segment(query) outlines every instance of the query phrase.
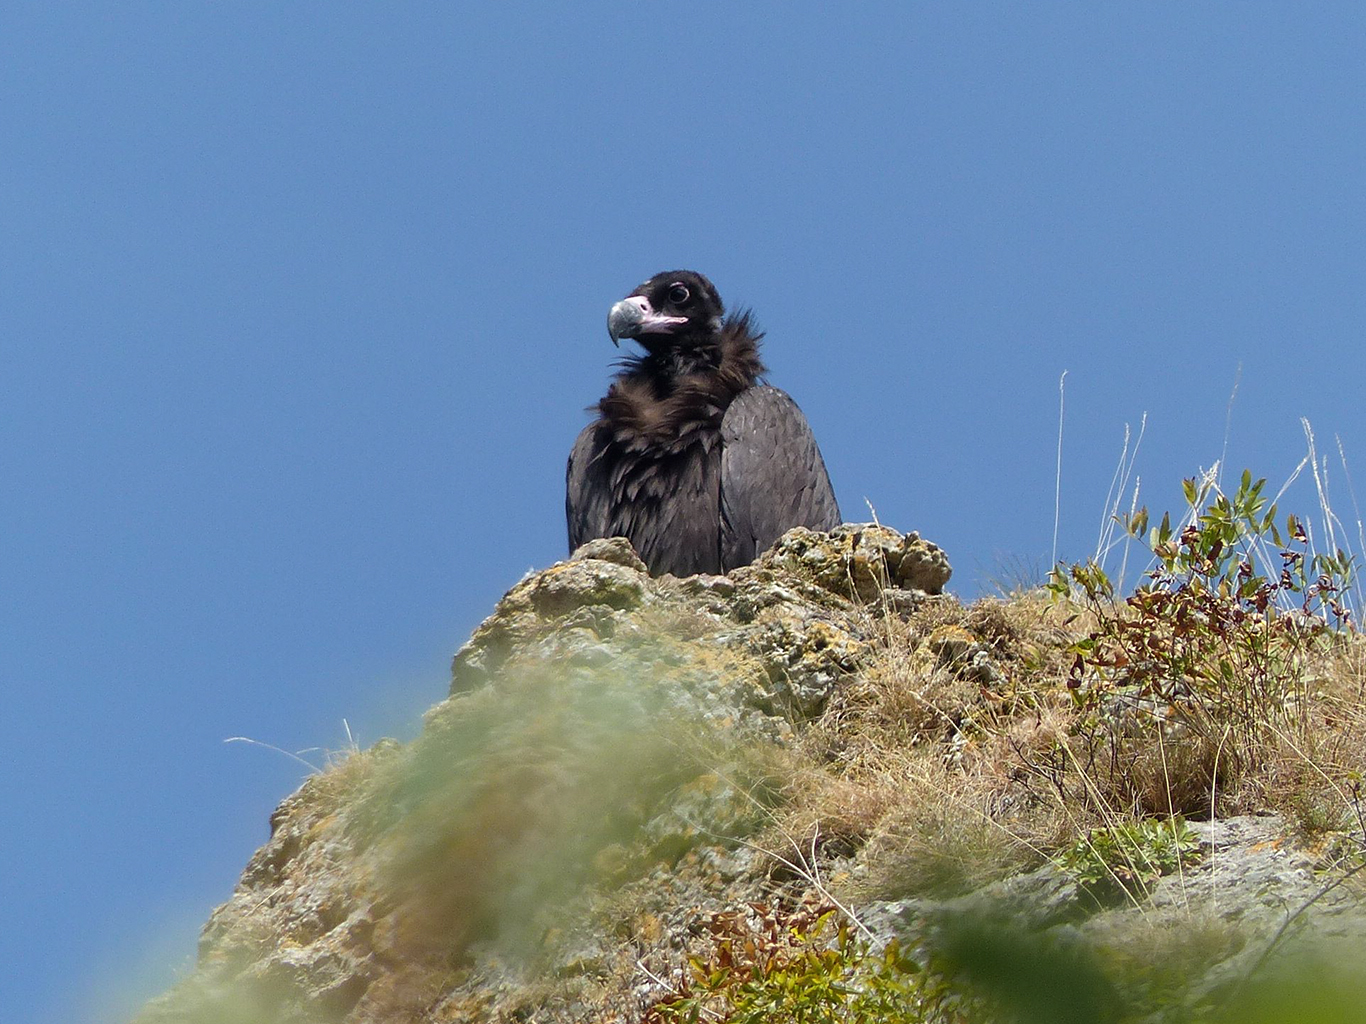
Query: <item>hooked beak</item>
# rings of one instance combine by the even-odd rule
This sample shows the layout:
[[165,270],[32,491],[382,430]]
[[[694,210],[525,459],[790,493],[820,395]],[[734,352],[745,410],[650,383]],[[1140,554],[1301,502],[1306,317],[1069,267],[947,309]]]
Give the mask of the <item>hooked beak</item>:
[[655,312],[648,299],[642,296],[630,296],[614,304],[609,313],[607,326],[614,345],[619,345],[620,338],[637,338],[640,334],[661,333],[671,333],[678,326],[687,322],[687,317],[668,316]]

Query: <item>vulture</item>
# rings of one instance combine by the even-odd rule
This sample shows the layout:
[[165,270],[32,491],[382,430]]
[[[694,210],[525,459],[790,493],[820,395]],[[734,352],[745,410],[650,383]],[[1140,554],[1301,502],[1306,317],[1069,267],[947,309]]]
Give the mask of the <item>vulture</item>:
[[607,329],[612,340],[635,339],[644,353],[625,358],[605,397],[590,411],[597,417],[580,432],[568,460],[566,508],[570,551],[595,538],[627,537],[653,575],[719,574],[750,563],[791,527],[829,530],[842,521],[825,465],[805,417],[787,393],[763,383],[758,333],[748,310],[728,316],[713,283],[697,272],[681,270],[657,274],[610,308]]

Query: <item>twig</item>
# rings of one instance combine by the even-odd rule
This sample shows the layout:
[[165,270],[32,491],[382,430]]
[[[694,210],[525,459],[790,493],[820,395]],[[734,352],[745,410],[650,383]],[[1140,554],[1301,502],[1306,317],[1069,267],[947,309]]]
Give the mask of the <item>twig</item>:
[[322,773],[322,769],[296,754],[285,750],[277,746],[250,738],[238,736],[225,739],[224,743],[242,742],[272,750],[301,763],[316,773]]
[[1233,407],[1239,388],[1243,366],[1240,360],[1235,375],[1235,379],[1226,410],[1226,422],[1222,453],[1219,462],[1221,467],[1220,482],[1222,481],[1222,468],[1226,462],[1228,445],[1231,432],[1231,422]]
[[1052,556],[1051,565],[1055,567],[1057,563],[1057,546],[1060,517],[1061,470],[1063,446],[1064,403],[1065,391],[1064,381],[1068,371],[1064,370],[1059,380],[1059,417],[1057,455],[1057,465],[1055,479],[1055,518],[1053,535]]
[[[675,987],[650,970],[640,958],[636,962],[637,968],[656,984],[668,992],[675,992]],[[723,1020],[722,1016],[715,1011],[698,1004],[697,1009],[700,1014],[714,1020]]]

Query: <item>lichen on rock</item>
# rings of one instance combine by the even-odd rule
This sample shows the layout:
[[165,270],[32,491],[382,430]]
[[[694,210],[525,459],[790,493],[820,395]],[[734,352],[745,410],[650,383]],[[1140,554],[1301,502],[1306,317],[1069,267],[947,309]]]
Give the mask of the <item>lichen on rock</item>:
[[886,590],[911,591],[939,595],[952,574],[943,550],[913,533],[903,535],[878,524],[845,524],[826,534],[800,528],[788,531],[757,563],[763,567],[780,569],[810,581],[835,594],[867,602],[876,601]]

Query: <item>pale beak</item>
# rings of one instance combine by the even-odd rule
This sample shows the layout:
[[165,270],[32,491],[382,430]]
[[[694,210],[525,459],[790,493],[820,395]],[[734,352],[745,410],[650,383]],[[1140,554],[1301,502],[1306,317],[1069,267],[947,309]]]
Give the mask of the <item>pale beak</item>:
[[642,296],[630,296],[613,305],[608,316],[607,326],[614,345],[619,345],[620,338],[635,338],[642,334],[659,333],[671,333],[678,326],[688,322],[686,317],[662,315],[654,310],[648,299]]

